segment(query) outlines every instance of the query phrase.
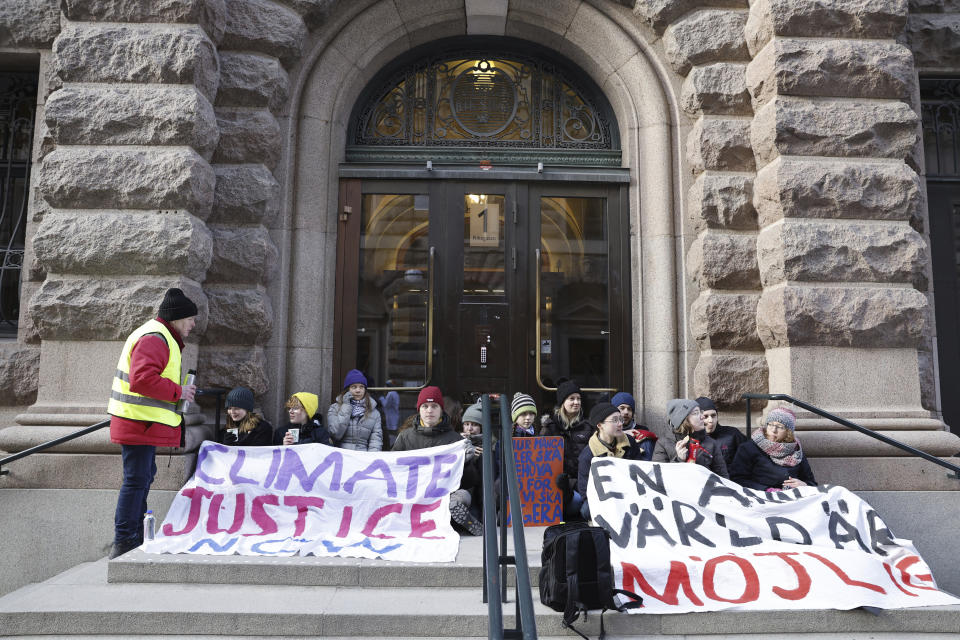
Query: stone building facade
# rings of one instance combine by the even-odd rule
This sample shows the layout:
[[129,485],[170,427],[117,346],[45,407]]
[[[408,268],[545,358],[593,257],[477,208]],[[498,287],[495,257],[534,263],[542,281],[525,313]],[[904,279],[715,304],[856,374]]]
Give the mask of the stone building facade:
[[[918,76],[960,72],[960,6],[949,0],[550,0],[81,0],[15,0],[0,7],[0,62],[37,70],[39,86],[17,337],[0,344],[1,450],[16,451],[102,419],[118,347],[128,332],[150,314],[167,287],[179,286],[200,305],[198,339],[186,351],[208,386],[250,386],[273,418],[290,389],[314,388],[327,398],[340,384],[334,372],[341,182],[352,114],[370,80],[405,52],[444,38],[509,37],[570,60],[608,100],[619,127],[621,165],[629,179],[622,214],[629,228],[632,386],[648,424],[659,424],[668,398],[708,395],[736,414],[744,391],[788,393],[938,455],[953,455],[960,447],[941,419],[939,381]],[[893,459],[881,470],[862,461],[889,453],[801,414],[808,453],[835,459],[833,480],[874,488],[902,488],[902,472],[919,468],[914,460]],[[37,463],[4,481],[15,486],[90,486],[91,481],[50,463]],[[68,445],[66,452],[89,457],[109,489],[115,464],[105,432]]]

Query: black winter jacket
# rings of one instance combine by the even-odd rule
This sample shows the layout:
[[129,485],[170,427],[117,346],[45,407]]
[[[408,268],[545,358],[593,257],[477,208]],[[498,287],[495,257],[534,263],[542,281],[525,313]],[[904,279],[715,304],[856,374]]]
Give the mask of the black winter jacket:
[[718,446],[725,463],[729,470],[736,452],[739,446],[749,439],[739,430],[733,427],[724,425],[717,425],[713,432],[706,436],[716,442]]
[[273,432],[273,426],[262,417],[255,428],[246,433],[239,433],[235,436],[225,428],[220,431],[219,436],[219,442],[231,446],[269,446],[272,444]]
[[298,442],[294,444],[318,443],[326,445],[330,445],[329,433],[323,425],[322,415],[318,412],[314,416],[312,420],[303,425],[293,425],[288,421],[282,425],[274,432],[273,441],[273,445],[282,445],[285,434],[291,428],[299,428],[300,430]]
[[800,463],[794,467],[779,466],[750,439],[739,447],[733,461],[730,471],[730,479],[745,487],[761,490],[765,490],[769,488],[782,489],[783,482],[789,477],[798,478],[808,485],[815,486],[816,482],[806,456],[802,458]]
[[594,431],[588,421],[582,419],[575,422],[568,429],[564,429],[561,421],[555,413],[543,418],[540,429],[536,435],[541,436],[562,436],[564,443],[564,473],[568,476],[571,489],[575,490],[579,467],[579,458]]

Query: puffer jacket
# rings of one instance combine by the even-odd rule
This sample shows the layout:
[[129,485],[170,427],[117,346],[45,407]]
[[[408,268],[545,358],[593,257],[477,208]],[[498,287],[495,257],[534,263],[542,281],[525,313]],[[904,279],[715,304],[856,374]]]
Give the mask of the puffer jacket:
[[383,439],[380,414],[376,407],[376,401],[367,393],[364,399],[366,406],[364,415],[353,419],[350,394],[345,392],[336,398],[335,402],[330,406],[327,416],[327,427],[331,441],[334,445],[344,449],[364,451],[381,451],[383,447]]

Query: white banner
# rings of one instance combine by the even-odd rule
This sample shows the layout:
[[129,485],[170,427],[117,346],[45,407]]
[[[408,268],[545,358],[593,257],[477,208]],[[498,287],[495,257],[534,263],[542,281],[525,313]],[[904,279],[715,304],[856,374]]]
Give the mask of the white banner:
[[610,533],[615,586],[644,596],[644,605],[631,613],[676,613],[696,611],[802,609],[851,609],[861,606],[888,608],[960,604],[960,600],[937,589],[930,570],[910,541],[894,537],[875,510],[853,493],[839,486],[808,487],[773,493],[751,490],[713,474],[701,465],[638,462],[596,457],[591,467],[588,498],[594,522]]
[[351,451],[317,444],[271,447],[230,447],[207,441],[199,449],[196,473],[175,498],[155,540],[142,546],[147,553],[190,553],[220,555],[304,555],[356,557],[425,562],[453,562],[459,547],[459,536],[450,525],[449,494],[459,487],[465,451],[461,443],[413,451],[374,453]]

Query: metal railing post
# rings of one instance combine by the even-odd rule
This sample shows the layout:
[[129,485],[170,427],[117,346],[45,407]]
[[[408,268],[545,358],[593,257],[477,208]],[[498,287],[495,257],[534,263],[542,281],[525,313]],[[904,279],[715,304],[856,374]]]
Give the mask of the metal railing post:
[[[786,394],[773,394],[745,393],[740,397],[748,402],[752,399],[763,400],[779,400],[788,402],[800,408],[827,419],[847,428],[856,431],[902,450],[913,456],[919,457],[952,471],[956,474],[947,476],[960,479],[960,466],[946,462],[932,455],[891,438],[837,416]],[[747,419],[749,424],[749,410]]]
[[484,602],[488,604],[488,636],[491,640],[502,638],[503,632],[502,606],[499,598],[490,598],[490,593],[500,593],[499,562],[495,533],[497,524],[496,505],[493,489],[493,464],[492,427],[489,395],[485,394],[481,396],[482,419],[482,438],[483,454],[482,454],[484,510],[483,524],[484,534],[483,538],[484,560]]

